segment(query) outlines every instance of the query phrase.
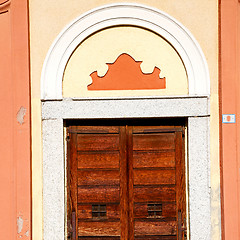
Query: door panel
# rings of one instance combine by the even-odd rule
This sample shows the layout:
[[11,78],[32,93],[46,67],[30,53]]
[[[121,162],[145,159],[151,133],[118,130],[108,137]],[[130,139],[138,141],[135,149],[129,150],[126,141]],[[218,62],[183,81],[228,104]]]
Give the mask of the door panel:
[[97,170],[99,171],[93,170],[81,170],[77,172],[78,176],[78,186],[83,185],[100,185],[105,186],[103,185],[114,186],[119,186],[119,171],[117,170]]
[[97,134],[99,135],[93,134],[79,134],[77,138],[78,144],[77,150],[80,151],[94,151],[119,150],[119,135],[115,134]]
[[161,168],[162,167],[175,167],[175,152],[173,151],[158,152],[154,151],[155,152],[141,151],[134,151],[133,154],[133,167],[136,168],[149,168],[153,166],[157,168],[157,167]]
[[150,134],[134,134],[133,137],[133,151],[138,150],[142,151],[143,150],[147,150],[147,151],[151,150],[155,150],[159,151],[164,150],[170,150],[175,148],[174,143],[174,133],[161,133],[155,134],[157,133],[154,133]]
[[[106,206],[106,215],[107,219],[115,220],[116,219],[120,219],[120,208],[119,204],[110,204]],[[85,204],[81,205],[78,205],[78,218],[81,219],[92,219],[92,204]]]
[[117,222],[113,221],[105,221],[103,222],[99,221],[89,222],[79,221],[78,228],[78,235],[79,237],[84,236],[102,236],[100,237],[109,236],[120,236],[120,223],[118,220]]
[[170,184],[175,184],[175,169],[160,169],[156,168],[148,169],[136,169],[136,168],[133,170],[134,186],[141,185],[151,185]]
[[163,201],[170,202],[175,202],[176,200],[176,191],[175,186],[149,186],[145,187],[139,186],[135,186],[133,192],[135,202],[165,202]]
[[[161,204],[161,208],[160,213],[161,211],[161,216],[158,217],[161,218],[175,218],[176,216],[176,202],[162,202]],[[149,209],[148,204],[142,203],[135,203],[134,206],[134,215],[136,219],[139,218],[143,218],[145,219],[149,217],[149,213],[148,211]]]
[[[75,175],[77,193],[75,201],[77,202],[77,215],[76,219],[77,227],[76,239],[87,239],[90,237],[96,239],[106,239],[106,237],[112,237],[108,239],[120,239],[121,229],[121,225],[120,221],[121,215],[121,210],[120,206],[122,201],[121,194],[121,165],[123,161],[120,161],[122,155],[122,145],[119,144],[121,140],[119,127],[91,127],[87,126],[79,127],[74,127],[68,128],[68,132],[76,138],[70,138],[70,145],[76,145],[75,154],[77,164],[76,169],[71,169],[71,173]],[[70,159],[70,161],[76,161],[71,159]],[[71,185],[69,188],[72,189]]]
[[93,168],[102,169],[119,169],[119,161],[120,155],[119,157],[119,152],[115,151],[111,151],[113,152],[78,152],[78,156],[77,154],[78,160],[78,169],[95,169]]
[[185,162],[183,161],[184,157],[184,146],[183,135],[178,132],[179,133],[176,133],[176,180],[176,190],[177,188],[176,195],[177,200],[178,198],[177,205],[177,218],[178,228],[177,232],[178,238],[180,240],[182,240],[186,238],[186,208],[185,179],[185,174],[184,176],[185,168]]
[[169,235],[165,236],[164,235],[160,236],[159,235],[157,236],[136,236],[135,239],[140,240],[140,239],[143,240],[176,240],[176,237],[174,236]]
[[[76,235],[70,234],[74,240],[79,239],[119,239],[123,240],[143,239],[147,240],[154,239],[184,239],[184,233],[183,229],[185,214],[186,202],[185,198],[184,157],[182,131],[182,127],[168,126],[87,126],[72,126],[68,128],[69,137],[68,152],[68,199],[68,222],[76,224]],[[77,213],[74,221],[69,218],[71,212]],[[69,223],[68,229],[73,230]]]
[[167,235],[176,235],[176,221],[166,221],[168,222],[162,221],[140,221],[136,220],[135,223],[135,236],[140,236],[155,235],[153,236],[160,235],[160,236],[162,235],[166,236]]
[[[162,133],[161,128],[155,127],[147,127],[147,128],[135,126],[128,136],[130,144],[131,142],[133,147],[129,148],[128,147],[130,163],[129,168],[133,178],[132,185],[134,186],[129,186],[130,191],[134,191],[131,198],[133,209],[133,230],[130,239],[149,236],[154,237],[169,236],[170,238],[177,239],[178,229],[176,211],[170,210],[171,215],[167,215],[166,207],[168,203],[176,204],[177,194],[181,193],[177,190],[176,179],[180,179],[178,175],[183,169],[179,170],[176,164],[176,157],[180,157],[179,163],[182,161],[182,145],[181,141],[177,141],[177,138],[183,133],[172,130],[168,132],[166,127]],[[139,212],[136,212],[136,207],[140,205],[145,208],[145,217],[139,218]],[[149,161],[150,156],[154,156],[154,158]],[[172,208],[177,210],[177,206]],[[133,163],[131,164],[131,158]],[[177,144],[181,146],[176,146]]]
[[119,186],[115,187],[103,186],[86,186],[84,187],[78,187],[78,203],[89,203],[87,202],[94,203],[112,203],[119,202],[120,198],[120,188]]

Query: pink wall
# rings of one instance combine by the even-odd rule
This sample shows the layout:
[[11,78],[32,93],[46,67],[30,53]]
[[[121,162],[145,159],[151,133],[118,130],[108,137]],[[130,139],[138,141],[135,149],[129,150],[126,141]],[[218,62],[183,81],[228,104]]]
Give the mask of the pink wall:
[[0,87],[0,130],[1,134],[0,143],[0,215],[0,238],[9,240],[16,239],[31,239],[31,175],[30,160],[31,149],[30,142],[31,138],[30,131],[30,102],[29,69],[28,27],[28,0],[14,0],[8,1],[4,0],[0,0]]
[[240,2],[237,0],[221,0],[221,36],[221,52],[220,75],[221,79],[220,84],[220,110],[221,114],[236,114],[236,123],[221,123],[220,135],[221,153],[222,201],[222,221],[223,239],[228,240],[240,239],[240,223],[239,219],[240,215],[240,193],[239,189],[240,185],[239,183],[240,163],[239,154],[240,148],[239,144],[240,136],[239,128],[240,112],[240,65]]

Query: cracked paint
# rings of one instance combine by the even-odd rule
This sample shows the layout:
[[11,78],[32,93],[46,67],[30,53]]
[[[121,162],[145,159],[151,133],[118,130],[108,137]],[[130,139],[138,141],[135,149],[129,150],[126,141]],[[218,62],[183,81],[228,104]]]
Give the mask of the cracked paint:
[[22,217],[18,217],[17,220],[17,228],[18,228],[17,232],[18,234],[21,233],[23,226],[24,221],[23,221]]
[[29,221],[26,217],[25,219],[24,217],[20,212],[17,218],[17,231],[18,237],[16,238],[26,240],[30,238]]
[[29,231],[26,231],[25,233],[25,237],[26,235],[28,238],[29,234]]
[[22,105],[17,114],[17,121],[22,125],[24,122],[24,118],[26,114],[26,107],[25,109]]

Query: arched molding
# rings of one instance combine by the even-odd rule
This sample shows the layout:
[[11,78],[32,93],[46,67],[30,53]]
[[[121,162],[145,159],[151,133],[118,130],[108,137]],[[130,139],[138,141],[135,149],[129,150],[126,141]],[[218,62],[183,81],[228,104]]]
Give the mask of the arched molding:
[[128,25],[142,27],[150,30],[160,35],[168,41],[173,46],[180,56],[184,64],[188,76],[189,96],[210,95],[210,81],[207,63],[203,53],[199,45],[191,33],[181,24],[176,20],[167,14],[157,9],[142,5],[129,3],[119,3],[115,4],[107,5],[97,8],[82,15],[69,24],[58,36],[50,48],[44,63],[41,80],[41,100],[47,100],[62,99],[62,81],[65,68],[68,61],[71,55],[79,44],[92,34],[105,28],[124,25]]
[[12,1],[8,0],[6,1],[0,2],[0,14],[4,13],[9,10],[9,9],[11,2]]

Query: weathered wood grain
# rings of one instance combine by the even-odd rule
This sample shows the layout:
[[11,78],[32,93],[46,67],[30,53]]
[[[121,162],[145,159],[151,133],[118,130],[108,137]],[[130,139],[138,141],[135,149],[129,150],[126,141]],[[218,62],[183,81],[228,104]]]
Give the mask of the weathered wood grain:
[[70,130],[70,132],[77,133],[104,133],[102,134],[107,133],[118,133],[119,131],[119,127],[117,126],[74,126],[74,129],[73,126]]
[[78,235],[79,237],[84,236],[120,236],[120,222],[114,222],[108,221],[110,222],[79,222],[78,225]]
[[140,236],[135,236],[135,238],[133,239],[140,240],[177,240],[177,236],[175,235],[153,235],[147,236],[144,235]]
[[149,222],[139,221],[135,221],[135,235],[176,235],[176,221],[160,222]]
[[112,187],[100,186],[96,186],[94,187],[78,187],[78,202],[81,203],[98,203],[119,202],[120,200],[120,188],[118,187]]
[[[176,218],[176,203],[174,202],[171,203],[167,202],[165,203],[159,202],[157,202],[162,204],[162,209],[161,218]],[[146,203],[135,203],[134,206],[134,218],[149,218],[151,219],[148,214],[148,204]]]
[[175,153],[174,151],[160,152],[148,152],[150,151],[142,152],[134,151],[133,154],[133,168],[140,168],[163,167],[175,167]]
[[79,169],[98,168],[104,169],[119,168],[119,152],[117,151],[110,152],[108,151],[106,152],[79,152],[78,155],[78,167]]
[[95,151],[114,150],[118,150],[119,148],[119,135],[117,134],[78,134],[77,141],[78,142],[77,146],[77,150],[80,151],[89,151],[93,150]]
[[169,126],[171,125],[167,126],[168,125],[164,126],[156,126],[158,125],[154,126],[155,125],[151,126],[133,126],[133,132],[134,134],[139,133],[162,133],[166,132],[169,133],[173,133],[178,131],[182,131],[182,126]]
[[78,186],[85,185],[116,185],[114,186],[119,185],[119,171],[117,170],[80,170],[82,171],[78,171]]
[[[80,204],[82,205],[78,205],[78,218],[82,220],[84,219],[87,220],[92,219],[92,204]],[[118,204],[111,204],[106,206],[106,219],[120,219],[120,205]]]
[[126,132],[127,130],[125,126],[123,127],[124,126],[120,127],[120,206],[121,216],[120,225],[121,239],[128,239],[129,237],[129,220],[128,216],[129,210],[129,205],[128,186],[128,181],[127,183],[128,173],[127,171],[128,167],[127,148],[126,141],[127,143],[127,139]]
[[[74,149],[75,154],[67,154],[70,159],[68,174],[68,193],[71,197],[68,197],[68,212],[77,207],[77,217],[76,221],[78,228],[78,233],[79,239],[111,240],[115,239],[128,240],[140,239],[149,240],[177,240],[177,235],[180,236],[177,227],[178,210],[183,211],[182,217],[185,216],[185,202],[184,152],[181,126],[97,126],[74,126],[70,128],[70,134],[75,136],[71,143],[72,147],[67,149]],[[106,204],[106,216],[98,217],[92,215],[92,204]],[[160,204],[160,215],[151,215],[148,208],[150,203]],[[73,205],[72,196],[76,199]]]
[[174,139],[174,133],[160,133],[158,134],[139,134],[133,135],[133,150],[160,150],[173,149],[175,148]]
[[120,236],[105,236],[101,237],[95,236],[88,236],[90,237],[86,236],[81,236],[80,240],[81,239],[86,240],[120,240]]
[[147,186],[145,187],[135,187],[134,190],[134,202],[166,202],[164,201],[171,202],[175,202],[176,200],[176,190],[174,186],[170,187],[171,186],[155,187],[151,187]]
[[175,184],[175,170],[140,170],[136,169],[133,171],[134,185],[150,185],[169,184]]

